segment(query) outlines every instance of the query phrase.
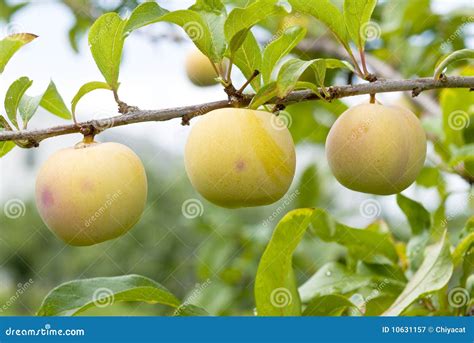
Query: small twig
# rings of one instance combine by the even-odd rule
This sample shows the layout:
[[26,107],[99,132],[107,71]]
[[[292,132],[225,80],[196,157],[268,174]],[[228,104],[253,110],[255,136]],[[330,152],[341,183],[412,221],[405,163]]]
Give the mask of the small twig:
[[139,110],[139,108],[135,106],[130,106],[126,103],[120,100],[117,90],[113,90],[114,99],[118,106],[118,112],[122,114],[127,114],[127,113]]
[[470,174],[466,168],[465,167],[464,163],[461,163],[454,167],[453,166],[453,170],[459,175],[472,186],[474,185],[474,175]]
[[[211,64],[216,74],[216,78],[220,78],[222,81],[222,76],[221,76],[217,67],[216,68],[216,64],[209,59],[209,61]],[[226,81],[224,80],[223,80],[224,82]]]
[[355,68],[355,71],[356,73],[359,77],[364,78],[364,74],[361,70],[355,57],[353,53],[350,48],[345,50],[348,52],[349,56],[353,63]]
[[3,116],[0,116],[0,127],[2,127],[9,131],[12,131],[13,129],[8,122]]
[[242,94],[243,92],[246,88],[260,73],[258,70],[255,70],[248,80],[246,80],[246,81],[237,92],[238,94]]
[[93,136],[98,133],[99,133],[95,126],[91,124],[86,124],[81,126],[79,132],[85,137],[89,136]]
[[436,310],[436,308],[435,308],[430,300],[426,298],[423,298],[422,301],[423,305],[431,312],[437,311]]
[[365,53],[363,49],[359,49],[359,51],[361,63],[362,66],[365,79],[367,80],[367,77],[369,74],[367,67],[365,56]]
[[228,62],[227,72],[226,75],[225,82],[230,83],[231,83],[231,75],[233,63],[232,59],[230,58]]
[[411,95],[414,98],[418,96],[422,91],[423,90],[419,87],[417,87],[413,89]]
[[278,116],[280,111],[283,111],[286,107],[285,105],[280,103],[276,103],[272,109],[271,112]]

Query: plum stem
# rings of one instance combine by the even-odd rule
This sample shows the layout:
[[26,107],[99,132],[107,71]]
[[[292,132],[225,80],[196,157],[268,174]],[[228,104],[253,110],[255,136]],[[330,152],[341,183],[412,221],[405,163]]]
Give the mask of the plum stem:
[[84,135],[83,142],[83,143],[88,144],[93,143],[94,141],[94,137],[96,136],[92,135],[86,135],[85,137]]

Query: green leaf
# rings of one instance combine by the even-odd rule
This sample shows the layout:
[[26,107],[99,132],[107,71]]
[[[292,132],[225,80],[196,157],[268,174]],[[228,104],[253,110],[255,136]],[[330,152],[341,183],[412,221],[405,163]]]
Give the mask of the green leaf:
[[287,213],[277,225],[261,259],[258,268],[255,283],[255,296],[258,315],[265,316],[293,316],[301,314],[301,306],[296,284],[293,273],[292,262],[292,256],[310,223],[311,218],[313,211],[310,209],[298,209]]
[[97,19],[91,27],[88,38],[91,52],[98,67],[105,79],[112,89],[117,90],[119,85],[118,80],[123,47],[124,43],[124,31],[127,24],[126,20],[121,19],[117,13],[106,13]]
[[315,79],[316,81],[318,86],[322,88],[323,92],[325,92],[324,84],[326,72],[326,60],[322,59],[317,59],[311,65],[315,75]]
[[447,284],[451,277],[453,270],[453,265],[450,250],[450,246],[445,232],[440,241],[426,249],[426,256],[421,266],[413,276],[403,291],[387,311],[382,314],[385,316],[395,316],[399,315],[416,300],[430,293],[441,289]]
[[409,240],[406,246],[406,253],[409,264],[410,270],[417,270],[423,262],[424,255],[424,251],[426,247],[430,241],[430,233],[427,231],[424,232],[417,235],[413,235]]
[[196,0],[195,4],[189,9],[191,9],[197,11],[203,11],[213,13],[211,12],[218,14],[225,10],[225,7],[221,0]]
[[33,116],[36,112],[40,104],[43,94],[36,96],[29,96],[25,94],[24,94],[20,102],[19,107],[19,112],[23,122],[23,129],[27,128],[28,123]]
[[133,31],[137,29],[141,28],[145,26],[159,21],[164,14],[168,13],[168,11],[162,8],[155,2],[144,2],[135,8],[128,19],[123,31],[124,35],[128,35]]
[[395,263],[399,260],[390,232],[385,232],[377,231],[375,227],[369,227],[366,229],[358,229],[347,226],[337,222],[324,210],[316,208],[311,221],[314,233],[323,240],[327,242],[335,242],[346,247],[349,251],[356,259],[372,263]]
[[336,59],[330,59],[332,58],[328,59],[325,59],[326,64],[326,68],[331,69],[338,69],[338,68],[342,69],[346,69],[353,72],[355,71],[354,68],[351,63],[348,62],[348,61]]
[[333,33],[341,44],[348,50],[349,48],[349,38],[343,15],[335,5],[331,1],[327,0],[307,1],[309,0],[289,0],[294,12],[297,12],[310,15],[316,18],[325,24]]
[[431,218],[430,214],[420,203],[406,197],[401,194],[397,194],[397,204],[405,215],[411,228],[412,236],[407,245],[407,256],[412,270],[418,269],[423,260],[423,253],[425,248],[429,242],[430,238]]
[[223,54],[213,43],[212,34],[208,25],[204,17],[201,13],[191,10],[177,10],[179,11],[170,12],[164,15],[160,20],[170,22],[181,26],[186,33],[200,51],[211,59],[211,62],[218,63],[222,60]]
[[28,5],[28,2],[19,3],[14,5],[5,0],[0,0],[0,4],[2,5],[0,8],[0,19],[9,22],[13,15],[23,8],[27,5]]
[[398,296],[402,292],[406,285],[407,279],[402,269],[399,265],[395,264],[374,264],[361,261],[357,261],[356,271],[357,275],[370,276],[374,282],[378,287],[383,286],[383,290],[384,294],[394,295]]
[[474,292],[474,244],[471,244],[464,253],[464,258],[462,262],[462,270],[463,272],[461,278],[461,284],[465,286],[465,288],[471,290],[471,303],[474,299],[473,300],[472,296]]
[[[9,152],[15,147],[15,143],[11,141],[4,141],[0,142],[0,158],[4,156]],[[7,123],[6,119],[2,116],[0,116],[0,132],[5,131],[6,127],[6,123]]]
[[23,46],[38,37],[37,35],[26,33],[21,33],[17,34],[11,35],[0,40],[0,73],[3,73],[4,69],[8,62],[17,51]]
[[321,190],[320,179],[318,171],[316,164],[311,164],[306,168],[301,177],[297,190],[298,190],[297,205],[298,208],[305,207],[311,207],[315,206],[318,202],[320,196]]
[[13,125],[18,129],[19,128],[17,118],[17,113],[20,102],[27,89],[31,86],[33,82],[27,77],[21,77],[12,83],[7,91],[5,98],[4,106],[7,113],[8,117]]
[[65,283],[54,289],[46,296],[38,312],[38,316],[74,316],[90,308],[125,301],[156,303],[162,304],[177,308],[180,304],[179,300],[164,287],[158,283],[148,278],[137,275],[127,275],[115,277],[107,277],[77,280]]
[[292,266],[292,256],[310,223],[317,235],[326,241],[334,241],[346,245],[355,255],[370,261],[377,260],[373,256],[385,256],[386,261],[397,261],[397,255],[389,236],[372,228],[364,230],[353,229],[335,222],[322,209],[298,209],[290,212],[279,222],[265,251],[260,261],[255,284],[255,295],[258,315],[300,315],[300,294],[302,302],[307,302],[316,296],[321,296],[331,294],[344,294],[371,284],[373,277],[369,275],[359,275],[353,273],[340,264],[333,262],[325,265],[303,285],[299,289],[299,295],[296,289]]
[[383,295],[378,295],[366,301],[365,306],[365,311],[364,315],[367,316],[380,316],[385,310],[389,308],[396,298],[396,297],[389,295],[381,294]]
[[333,294],[346,294],[371,284],[373,279],[369,276],[359,275],[350,271],[343,265],[336,262],[329,262],[321,267],[318,271],[299,288],[300,297],[302,302],[306,303],[318,296],[321,296]]
[[462,162],[474,161],[474,144],[468,144],[458,148],[454,146],[452,146],[451,151],[452,151],[451,158],[449,162],[449,166],[453,167],[457,165]]
[[303,316],[340,316],[345,309],[350,308],[357,308],[350,300],[343,296],[334,294],[329,295],[314,297],[309,304],[308,304],[303,313]]
[[[472,132],[474,131],[474,109],[472,105],[474,102],[474,93],[468,89],[443,89],[440,93],[440,105],[442,109],[443,119],[443,127],[444,137],[443,144],[439,143],[434,146],[437,148],[437,153],[444,157],[445,160],[449,160],[449,155],[447,147],[451,145],[462,146],[465,144],[470,143],[473,138]],[[463,76],[474,76],[474,68],[465,68],[459,73]]]
[[311,91],[319,97],[320,97],[320,92],[318,87],[314,84],[310,82],[302,81],[297,81],[293,89],[294,90],[306,89],[313,90]]
[[119,72],[125,38],[133,31],[147,25],[160,21],[167,12],[154,2],[146,2],[136,7],[127,20],[123,19],[116,13],[107,13],[98,18],[91,27],[88,39],[92,55],[98,67],[105,79],[112,89],[116,91],[119,86],[118,77],[119,79]]
[[23,122],[23,128],[26,129],[29,121],[34,115],[40,105],[42,107],[51,113],[61,118],[66,119],[71,119],[71,114],[66,106],[55,85],[53,81],[51,81],[46,90],[41,94],[37,96],[32,97],[24,94],[21,100],[18,108]]
[[[332,116],[327,112],[323,106],[327,102],[319,101],[313,101],[309,102],[302,102],[289,105],[286,109],[292,117],[297,116],[298,120],[294,120],[289,129],[296,144],[307,142],[322,144],[326,141],[327,134],[329,133],[329,122],[326,124],[320,121],[323,115],[330,117]],[[341,105],[340,100],[336,100],[331,103],[331,110],[341,107],[346,109],[346,105]]]
[[200,307],[193,305],[187,304],[189,305],[182,305],[177,308],[174,314],[174,316],[190,317],[201,316],[210,316],[210,314],[205,310]]
[[418,235],[430,229],[431,225],[431,221],[430,214],[420,203],[406,197],[401,194],[397,194],[397,203],[400,208],[406,216],[411,228],[413,234]]
[[437,62],[434,74],[434,79],[439,79],[439,78],[447,66],[452,63],[463,60],[470,59],[474,59],[474,50],[472,49],[464,49],[456,51],[455,51],[446,56],[443,57]]
[[461,240],[461,241],[456,247],[452,254],[453,260],[453,264],[455,267],[462,263],[463,259],[463,258],[466,253],[470,248],[470,247],[474,245],[474,232],[472,232],[465,237]]
[[78,91],[74,97],[71,103],[71,110],[74,115],[77,104],[83,96],[94,90],[101,89],[111,90],[111,88],[107,83],[96,81],[92,81],[94,82],[89,82],[83,85]]
[[270,81],[272,72],[274,68],[281,59],[286,55],[303,39],[306,34],[306,29],[297,26],[293,26],[286,29],[281,35],[281,36],[269,43],[264,50],[263,57],[263,62],[261,72],[264,84],[268,83]]
[[224,32],[224,27],[227,16],[226,9],[220,0],[198,0],[190,9],[199,13],[206,23],[209,30],[212,46],[215,53],[219,58],[219,62],[224,55],[226,48],[226,42]]
[[[240,48],[234,53],[233,63],[240,69],[244,76],[248,79],[252,76],[255,70],[261,70],[262,62],[262,57],[260,48],[253,34],[249,32],[244,42]],[[255,91],[259,91],[261,84],[261,75],[257,75],[251,83],[252,86]]]
[[312,67],[315,72],[315,74],[317,81],[320,86],[323,86],[326,68],[325,61],[322,59],[316,59],[308,61],[304,61],[296,58],[289,60],[283,64],[279,72],[277,80],[277,93],[278,97],[283,98],[294,89],[299,79],[304,72],[307,68]]
[[280,6],[278,0],[257,0],[250,3],[246,8],[234,8],[230,13],[225,23],[224,30],[226,41],[228,42],[231,56],[243,43],[250,28],[268,17],[280,14],[285,14],[286,12],[284,8]]
[[441,180],[441,175],[439,169],[435,167],[424,167],[421,171],[416,180],[416,183],[426,188],[433,187],[437,186]]
[[71,113],[62,98],[58,91],[56,86],[52,80],[43,95],[41,101],[39,105],[49,112],[61,118],[66,119],[71,119]]
[[74,52],[79,53],[79,44],[81,40],[87,32],[89,28],[90,24],[89,20],[86,19],[81,17],[76,17],[74,25],[69,29],[68,34],[69,42]]
[[277,86],[276,82],[271,82],[259,89],[259,90],[255,95],[249,105],[249,108],[254,109],[256,109],[262,105],[266,103],[277,96]]
[[363,31],[366,24],[369,22],[377,2],[377,0],[344,0],[344,8],[343,12],[346,26],[349,34],[351,38],[360,50],[364,50],[366,40],[366,36]]
[[0,142],[0,158],[4,156],[10,152],[16,145],[14,142],[10,141],[3,141],[5,142]]

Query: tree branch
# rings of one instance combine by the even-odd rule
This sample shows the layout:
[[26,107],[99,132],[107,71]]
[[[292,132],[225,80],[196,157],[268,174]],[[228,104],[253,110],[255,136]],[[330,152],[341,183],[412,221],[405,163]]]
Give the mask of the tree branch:
[[[74,133],[84,132],[84,129],[90,128],[100,132],[112,127],[122,126],[134,123],[153,121],[164,121],[176,118],[182,118],[188,121],[193,118],[219,108],[248,106],[254,95],[244,95],[237,101],[225,100],[196,105],[158,110],[135,110],[125,114],[103,119],[53,127],[44,129],[34,130],[6,131],[0,132],[0,141],[17,141],[30,142],[25,147],[37,146],[39,142],[47,138]],[[378,93],[405,91],[419,92],[427,90],[443,88],[474,88],[474,77],[448,77],[441,80],[435,80],[431,78],[424,78],[409,80],[384,80],[356,85],[333,86],[328,88],[330,96],[325,96],[321,89],[319,96],[308,90],[294,91],[283,99],[272,99],[269,103],[273,103],[277,100],[279,104],[285,105],[303,101],[325,99],[329,101],[335,99],[359,95]]]

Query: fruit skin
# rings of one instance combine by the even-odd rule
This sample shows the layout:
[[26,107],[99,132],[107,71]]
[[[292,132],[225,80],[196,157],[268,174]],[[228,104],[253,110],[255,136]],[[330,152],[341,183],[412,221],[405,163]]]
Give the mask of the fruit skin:
[[216,72],[213,67],[211,62],[207,56],[197,49],[196,48],[188,53],[185,64],[186,68],[186,72],[189,79],[194,85],[203,87],[208,86],[214,85],[218,83],[216,80],[217,76]]
[[185,147],[185,165],[188,176],[193,186],[204,198],[217,205],[228,208],[249,207],[271,204],[281,198],[287,191],[292,181],[295,170],[295,149],[291,135],[281,119],[268,112],[245,109],[228,108],[215,110],[203,116],[192,128]]
[[426,135],[417,117],[411,111],[397,106],[385,106],[377,103],[373,104],[368,103],[355,106],[345,111],[336,121],[329,132],[326,143],[326,154],[331,170],[338,181],[347,188],[361,192],[383,195],[399,193],[413,183],[423,166],[426,155]]
[[36,183],[36,199],[37,207],[42,218],[49,228],[68,244],[76,246],[85,246],[95,244],[118,237],[125,233],[138,222],[144,210],[147,196],[147,181],[145,171],[142,163],[138,156],[130,149],[122,144],[114,143],[79,143],[75,147],[60,150],[51,156],[40,169]]

